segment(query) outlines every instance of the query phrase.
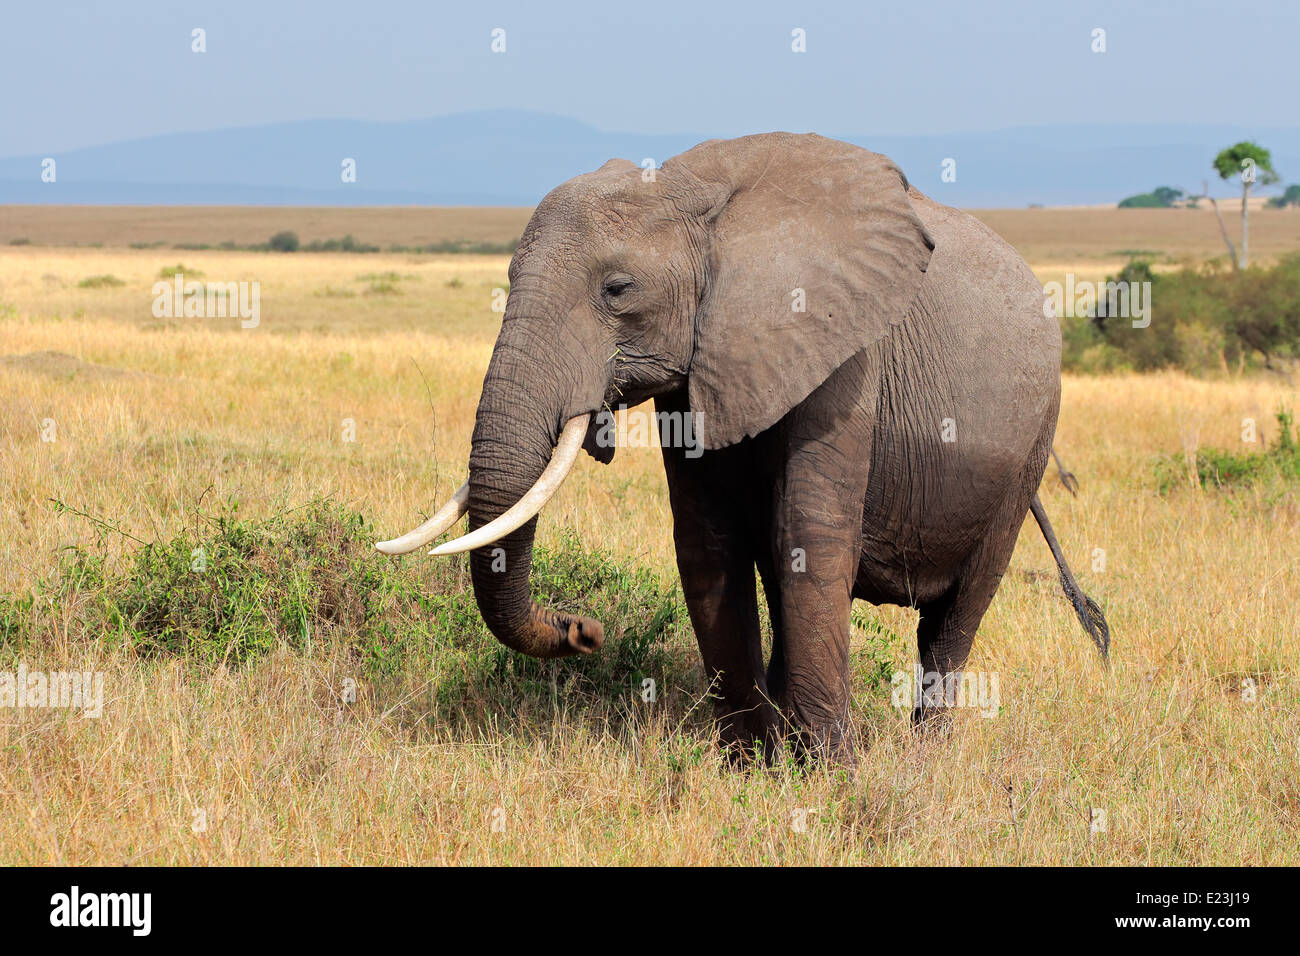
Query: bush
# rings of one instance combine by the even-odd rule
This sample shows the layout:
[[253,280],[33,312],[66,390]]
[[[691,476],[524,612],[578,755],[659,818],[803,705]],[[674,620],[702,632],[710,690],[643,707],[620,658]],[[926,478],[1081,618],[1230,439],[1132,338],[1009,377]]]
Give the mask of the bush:
[[1118,203],[1118,208],[1172,208],[1176,202],[1184,197],[1183,191],[1175,188],[1161,186],[1149,193],[1135,195],[1127,198]]
[[282,231],[273,235],[267,244],[272,251],[283,252],[296,252],[299,248],[299,239],[296,233],[291,231]]
[[457,240],[445,240],[434,243],[414,246],[400,245],[390,245],[389,251],[395,253],[440,254],[512,255],[518,247],[518,239],[504,243],[485,241]]
[[1281,196],[1270,198],[1266,205],[1272,208],[1284,208],[1290,206],[1300,206],[1300,184],[1292,184],[1287,187]]
[[1280,431],[1277,439],[1264,453],[1238,453],[1213,448],[1197,450],[1194,462],[1189,463],[1185,455],[1176,454],[1160,457],[1154,466],[1158,493],[1166,494],[1174,488],[1185,484],[1191,479],[1189,464],[1194,465],[1196,480],[1202,488],[1229,489],[1251,487],[1268,480],[1280,481],[1285,484],[1300,482],[1300,444],[1292,431],[1294,421],[1291,412],[1284,407],[1275,412]]
[[303,251],[310,252],[335,252],[372,253],[381,251],[379,246],[361,243],[357,242],[350,233],[339,239],[314,240],[303,247]]
[[1151,325],[1135,329],[1127,317],[1106,315],[1105,302],[1099,303],[1092,315],[1062,318],[1063,367],[1071,370],[1093,372],[1127,369],[1142,371],[1176,367],[1197,375],[1261,365],[1271,369],[1300,357],[1300,254],[1290,255],[1271,268],[1254,267],[1237,272],[1216,261],[1170,273],[1155,273],[1147,260],[1135,259],[1106,281],[1151,282]]

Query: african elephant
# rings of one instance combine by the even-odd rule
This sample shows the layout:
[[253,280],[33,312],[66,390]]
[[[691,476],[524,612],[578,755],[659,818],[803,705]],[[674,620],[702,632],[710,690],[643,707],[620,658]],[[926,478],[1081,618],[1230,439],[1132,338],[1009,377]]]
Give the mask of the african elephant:
[[[1068,598],[1104,655],[1110,635],[1099,607],[1083,595],[1068,568],[1036,494],[1053,440],[1060,398],[1060,333],[1032,271],[1007,243],[975,219],[924,197],[883,155],[819,136],[777,133],[706,142],[664,163],[653,175],[621,159],[558,186],[536,208],[509,267],[510,293],[477,408],[467,481],[448,504],[418,529],[377,547],[392,555],[429,543],[468,510],[469,534],[432,550],[435,555],[469,550],[476,601],[491,632],[508,647],[542,658],[597,651],[604,628],[589,617],[547,610],[531,601],[529,574],[536,516],[582,450],[607,463],[614,449],[596,435],[598,411],[654,399],[658,413],[690,414],[699,448],[663,447],[678,565],[689,614],[715,695],[721,741],[728,746],[845,752],[848,713],[851,600],[919,607],[918,648],[921,669],[947,675],[962,668],[1031,507],[1054,554]],[[763,661],[754,569],[758,567],[773,628],[771,660]]]

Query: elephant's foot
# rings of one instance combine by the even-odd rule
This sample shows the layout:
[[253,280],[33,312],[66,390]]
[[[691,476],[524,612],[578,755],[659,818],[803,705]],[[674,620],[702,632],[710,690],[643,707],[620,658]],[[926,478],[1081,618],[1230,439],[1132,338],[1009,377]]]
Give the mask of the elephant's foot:
[[717,710],[719,743],[730,765],[735,768],[741,768],[751,765],[760,759],[769,764],[773,762],[780,743],[780,720],[776,708],[766,699],[734,708],[720,701]]
[[931,706],[927,707],[918,706],[913,708],[911,719],[912,730],[917,735],[927,739],[934,739],[945,736],[952,731],[953,723],[952,708]]
[[833,714],[817,708],[802,709],[783,692],[780,699],[769,705],[763,730],[765,734],[764,756],[769,765],[790,762],[803,766],[819,762],[828,762],[854,768],[859,761],[847,707]]
[[785,744],[788,752],[802,765],[825,762],[848,767],[856,767],[858,760],[857,750],[845,726],[824,726],[803,727],[786,735]]

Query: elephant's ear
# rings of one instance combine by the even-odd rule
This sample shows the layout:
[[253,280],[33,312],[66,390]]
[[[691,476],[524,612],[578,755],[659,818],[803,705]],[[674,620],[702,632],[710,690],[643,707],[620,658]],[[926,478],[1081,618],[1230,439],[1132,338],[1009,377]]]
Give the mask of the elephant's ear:
[[893,163],[881,155],[819,136],[779,133],[705,143],[669,162],[693,183],[690,192],[710,234],[705,290],[696,319],[696,344],[689,376],[689,397],[705,449],[723,448],[771,427],[855,353],[886,335],[891,325],[903,321],[924,275],[934,245],[908,200],[906,179]]

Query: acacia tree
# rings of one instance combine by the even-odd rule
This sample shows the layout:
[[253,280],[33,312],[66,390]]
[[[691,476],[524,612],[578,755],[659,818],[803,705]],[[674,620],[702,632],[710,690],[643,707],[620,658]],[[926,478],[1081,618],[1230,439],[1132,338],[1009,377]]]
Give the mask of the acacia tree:
[[1278,177],[1272,166],[1270,151],[1251,141],[1243,141],[1219,152],[1215,158],[1212,165],[1222,180],[1227,181],[1235,175],[1240,175],[1242,184],[1242,205],[1241,242],[1239,264],[1242,269],[1248,267],[1248,200],[1251,187],[1256,183],[1267,185],[1278,181]]

